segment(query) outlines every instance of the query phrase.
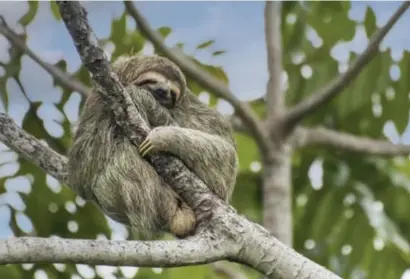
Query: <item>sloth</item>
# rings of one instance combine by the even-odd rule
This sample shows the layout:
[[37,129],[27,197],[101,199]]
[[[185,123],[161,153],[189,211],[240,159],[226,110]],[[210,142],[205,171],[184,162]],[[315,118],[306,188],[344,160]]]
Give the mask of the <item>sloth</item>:
[[220,198],[229,203],[235,185],[238,166],[238,161],[232,127],[225,117],[215,110],[202,103],[188,88],[185,77],[179,67],[165,57],[155,56],[134,55],[120,57],[111,66],[130,95],[138,111],[152,129],[139,147],[134,146],[116,123],[111,109],[101,98],[95,88],[85,102],[68,155],[68,183],[84,199],[93,201],[111,218],[130,227],[144,237],[151,237],[168,232],[179,238],[184,238],[194,233],[196,221],[194,212],[182,199],[157,173],[144,157],[149,154],[164,152],[177,157],[192,171]]

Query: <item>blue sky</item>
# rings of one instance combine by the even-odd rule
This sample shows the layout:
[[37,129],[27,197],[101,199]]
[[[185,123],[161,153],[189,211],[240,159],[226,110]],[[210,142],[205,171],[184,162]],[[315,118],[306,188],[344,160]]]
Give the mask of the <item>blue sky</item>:
[[[205,62],[222,65],[229,77],[231,90],[242,100],[258,98],[265,92],[267,77],[266,55],[263,28],[263,2],[138,2],[137,5],[153,27],[168,26],[174,30],[166,41],[171,45],[177,42],[184,42],[188,53],[192,54],[196,45],[208,39],[216,39],[216,48],[228,50],[226,54],[213,59],[205,51],[196,56]],[[67,70],[72,71],[78,68],[80,60],[69,35],[63,24],[55,21],[50,13],[49,2],[40,2],[40,10],[35,20],[28,28],[29,37],[28,42],[29,46],[44,59],[54,63],[62,57],[69,61]],[[45,102],[40,112],[47,129],[55,136],[61,135],[62,129],[52,120],[62,117],[52,104],[60,100],[61,94],[58,89],[53,88],[52,79],[38,66],[28,58],[24,58],[21,79],[31,99]],[[89,20],[98,38],[109,35],[111,19],[121,15],[123,11],[123,2],[83,2],[89,13]],[[19,180],[9,184],[9,193],[0,197],[0,238],[12,235],[8,228],[9,216],[8,209],[1,204],[7,202],[20,210],[25,206],[15,192],[18,187],[26,189],[30,187],[28,181]],[[377,22],[379,26],[385,23],[390,16],[400,4],[400,2],[352,2],[351,19],[362,21],[367,4],[373,8],[377,16]],[[410,40],[407,35],[407,29],[410,24],[410,12],[407,12],[381,45],[392,47],[393,55],[399,58],[402,51],[410,48]],[[14,82],[9,82],[9,88],[11,104],[9,113],[19,125],[28,107],[28,104]],[[27,9],[27,2],[0,2],[0,12],[12,27],[15,23]],[[362,51],[366,45],[367,40],[359,30],[353,42],[339,46],[334,55],[343,61],[349,50]],[[74,96],[67,107],[71,122],[75,122],[77,118],[79,96]],[[0,38],[0,60],[8,59],[6,39]],[[16,169],[15,165],[9,164],[0,168],[0,174],[13,173]],[[4,153],[0,154],[0,163],[9,160]],[[30,222],[26,220],[21,222],[26,225]],[[4,110],[0,105],[0,111]]]

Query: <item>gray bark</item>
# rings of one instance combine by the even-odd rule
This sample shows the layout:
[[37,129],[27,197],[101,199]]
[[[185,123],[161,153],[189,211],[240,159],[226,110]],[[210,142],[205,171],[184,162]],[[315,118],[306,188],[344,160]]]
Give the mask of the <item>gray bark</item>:
[[271,159],[266,159],[263,164],[263,224],[270,232],[282,242],[292,248],[293,240],[292,190],[291,181],[291,157],[292,151],[289,144],[282,144],[274,151]]

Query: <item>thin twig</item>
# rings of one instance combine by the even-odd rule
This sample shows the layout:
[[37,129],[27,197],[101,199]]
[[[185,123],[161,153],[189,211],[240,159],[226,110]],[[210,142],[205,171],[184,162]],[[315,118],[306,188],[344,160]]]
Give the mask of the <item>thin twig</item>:
[[81,94],[82,96],[87,97],[89,93],[90,89],[86,86],[80,82],[73,79],[66,73],[57,67],[51,64],[44,61],[29,48],[24,41],[20,39],[18,34],[15,33],[7,24],[4,18],[0,15],[0,33],[6,37],[11,44],[19,49],[24,53],[25,53],[40,66],[64,86],[68,88]]
[[335,131],[322,127],[309,128],[297,127],[293,136],[294,141],[293,142],[295,147],[300,148],[315,145],[327,146],[336,150],[340,150],[363,153],[368,155],[391,156],[406,156],[410,154],[410,145],[402,144],[394,144],[386,140],[382,140],[372,139],[367,137],[357,136],[347,133]]
[[358,76],[361,71],[375,56],[378,52],[379,45],[386,35],[410,5],[410,1],[405,1],[393,15],[386,24],[385,26],[380,29],[372,36],[366,49],[352,64],[346,72],[336,77],[326,85],[318,90],[317,92],[311,95],[311,97],[306,99],[288,111],[286,115],[286,122],[290,127],[294,127],[299,122],[307,115],[313,113],[317,108],[326,104],[335,97],[353,80]]
[[166,46],[161,35],[150,27],[148,23],[131,1],[124,1],[124,4],[129,15],[134,18],[140,31],[168,58],[178,65],[188,77],[193,79],[202,86],[215,93],[217,96],[226,100],[234,107],[236,115],[240,117],[248,128],[250,132],[255,138],[262,152],[266,152],[270,149],[268,137],[255,113],[253,111],[250,106],[236,98],[234,95],[225,84],[197,66],[178,49],[172,49]]
[[281,115],[284,110],[284,98],[282,90],[281,76],[282,72],[282,52],[281,27],[281,2],[277,1],[266,1],[265,8],[265,31],[267,55],[268,59],[267,58],[269,77],[267,88],[267,116],[268,122],[274,122],[276,117]]

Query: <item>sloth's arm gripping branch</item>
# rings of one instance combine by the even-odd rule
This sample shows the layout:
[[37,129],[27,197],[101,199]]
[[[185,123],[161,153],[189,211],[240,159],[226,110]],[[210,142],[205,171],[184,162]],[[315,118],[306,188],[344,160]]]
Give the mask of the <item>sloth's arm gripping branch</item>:
[[[184,162],[190,170],[194,170],[197,176],[220,197],[226,198],[229,186],[233,183],[233,179],[236,175],[238,160],[234,145],[225,139],[219,136],[192,129],[173,126],[161,126],[153,129],[141,145],[140,150],[143,155],[157,151],[161,151],[168,152],[176,156]],[[220,162],[216,164],[213,162]]]

